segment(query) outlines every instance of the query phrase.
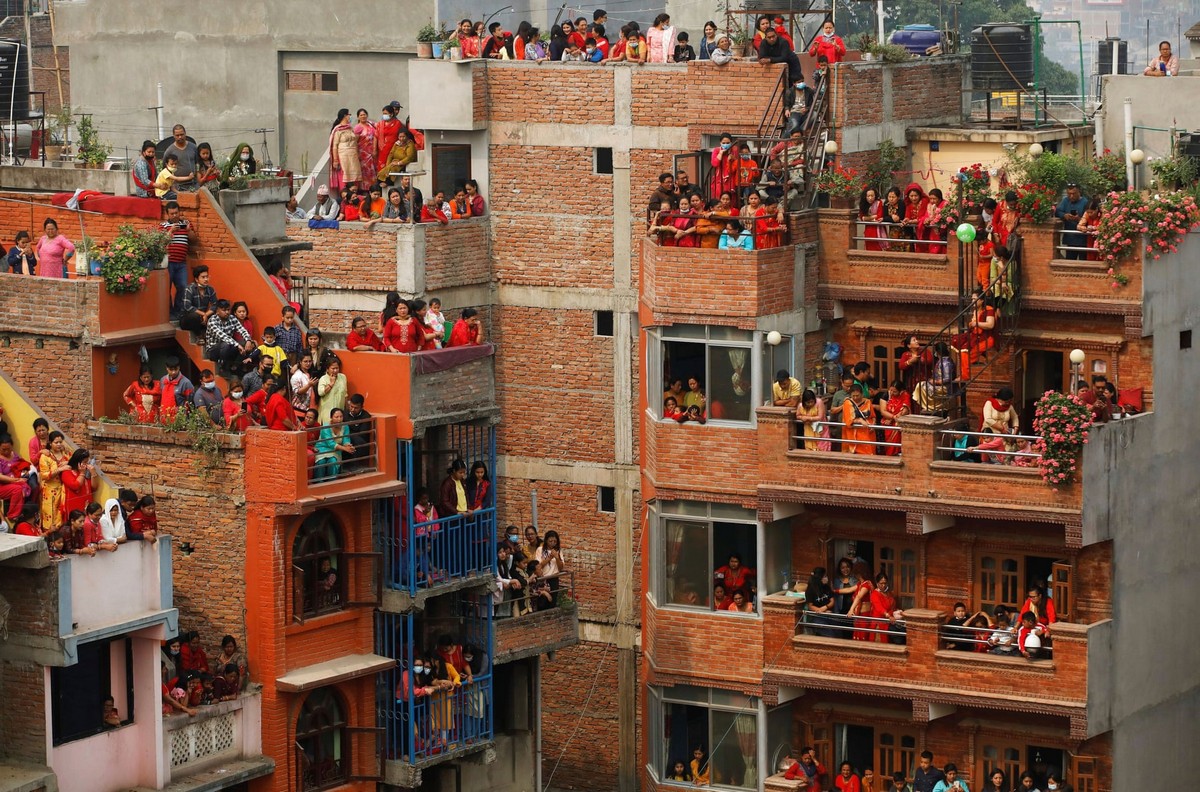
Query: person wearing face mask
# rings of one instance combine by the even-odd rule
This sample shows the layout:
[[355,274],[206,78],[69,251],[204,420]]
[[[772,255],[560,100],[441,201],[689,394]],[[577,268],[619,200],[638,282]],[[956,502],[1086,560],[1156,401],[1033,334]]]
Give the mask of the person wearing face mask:
[[[1052,770],[1047,774],[1046,781],[1046,788],[1048,792],[1074,792],[1073,786],[1063,780],[1062,774],[1056,770]],[[965,792],[966,788],[965,784],[962,785]]]
[[823,25],[822,33],[815,37],[808,53],[814,57],[825,55],[831,65],[841,62],[845,56],[847,51],[843,39],[835,34],[833,21],[826,20]]
[[782,135],[783,139],[790,137],[792,133],[802,129],[812,103],[813,91],[802,78],[795,81],[786,89],[784,99],[784,114],[786,121]]
[[141,147],[141,156],[133,163],[132,176],[134,183],[134,193],[137,197],[148,198],[154,197],[154,184],[157,177],[157,169],[155,163],[156,153],[154,141],[144,140]]
[[[730,192],[735,198],[739,195],[737,188],[739,157],[737,151],[734,147],[732,134],[727,133],[721,133],[719,145],[712,150],[710,160],[713,171],[711,182],[711,197],[718,199],[723,192]],[[734,207],[741,205],[735,202]]]
[[377,172],[382,172],[384,165],[387,161],[389,155],[398,138],[402,125],[396,116],[400,106],[398,102],[393,102],[382,108],[380,119],[375,123],[378,146]]
[[[824,567],[815,567],[811,575],[805,593],[805,621],[814,625],[833,625],[833,615],[834,610],[833,593],[828,575]],[[817,635],[825,637],[836,637],[834,630],[826,626],[816,626],[813,630]]]
[[223,401],[222,412],[224,426],[233,431],[242,432],[249,428],[252,422],[247,406],[243,399],[244,389],[240,381],[235,379],[229,393],[228,397]]
[[224,423],[222,416],[222,406],[224,398],[217,384],[213,371],[209,369],[203,369],[200,374],[201,380],[200,388],[195,390],[192,397],[193,406],[207,412],[214,423],[220,425]]
[[162,652],[163,656],[162,661],[166,668],[167,684],[169,688],[175,688],[178,682],[178,678],[183,669],[183,663],[181,651],[182,640],[177,636],[167,641]]
[[258,172],[258,164],[253,154],[252,147],[243,141],[233,148],[231,153],[222,170],[222,184],[227,185],[232,179],[243,178]]

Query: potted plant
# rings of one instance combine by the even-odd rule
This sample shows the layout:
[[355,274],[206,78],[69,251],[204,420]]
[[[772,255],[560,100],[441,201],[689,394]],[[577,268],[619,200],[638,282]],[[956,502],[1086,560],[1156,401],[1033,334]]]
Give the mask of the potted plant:
[[744,58],[749,56],[751,37],[744,29],[739,26],[735,26],[730,29],[729,35],[735,56]]
[[861,54],[862,60],[869,61],[873,60],[874,56],[872,51],[875,41],[874,37],[870,34],[865,32],[858,35],[857,40],[857,47]]
[[836,166],[825,169],[818,175],[815,183],[817,191],[828,196],[830,208],[850,208],[853,199],[858,197],[863,188],[863,182],[856,170]]
[[429,22],[419,29],[417,36],[417,55],[421,58],[429,58],[434,57],[434,42],[438,43],[439,55],[440,53],[440,42],[444,41],[446,35],[444,31]]
[[118,230],[117,236],[108,247],[107,254],[100,262],[99,275],[104,278],[107,291],[112,294],[136,293],[146,286],[150,269],[155,268],[165,255],[169,238],[166,233],[157,229],[139,230],[130,225],[121,225]]
[[99,133],[90,115],[82,115],[76,125],[76,129],[78,133],[78,156],[87,168],[99,168],[105,163],[112,150],[112,146],[100,140]]
[[68,144],[72,122],[71,109],[69,105],[65,105],[55,113],[46,118],[46,132],[48,136],[45,148],[46,161],[57,162],[61,160],[64,149]]

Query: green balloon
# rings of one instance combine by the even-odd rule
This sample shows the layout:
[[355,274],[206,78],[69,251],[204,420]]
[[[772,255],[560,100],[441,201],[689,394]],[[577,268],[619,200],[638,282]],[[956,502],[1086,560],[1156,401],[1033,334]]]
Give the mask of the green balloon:
[[974,241],[976,237],[976,230],[975,226],[969,223],[961,223],[956,230],[956,236],[961,243],[970,243]]

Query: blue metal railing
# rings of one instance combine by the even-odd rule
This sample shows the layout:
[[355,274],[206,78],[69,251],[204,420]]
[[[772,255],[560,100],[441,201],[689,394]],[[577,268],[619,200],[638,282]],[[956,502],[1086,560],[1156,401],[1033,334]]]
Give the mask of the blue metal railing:
[[[395,667],[379,675],[377,682],[377,722],[384,730],[384,760],[419,765],[440,755],[460,752],[492,739],[494,727],[491,652],[493,641],[490,594],[451,594],[457,615],[434,617],[419,612],[403,614],[377,613],[376,643],[378,653],[398,661]],[[434,675],[422,675],[419,680],[412,672],[415,662],[436,651],[437,639],[443,634],[450,634],[465,647],[474,646],[483,666],[469,680],[463,674],[458,685],[434,681]]]
[[[376,547],[383,553],[385,585],[395,590],[407,591],[410,595],[474,575],[490,577],[494,575],[496,556],[496,516],[494,483],[489,482],[489,490],[481,508],[465,515],[439,516],[436,520],[417,521],[415,506],[417,488],[414,483],[422,476],[422,453],[414,442],[400,441],[398,445],[399,477],[409,485],[407,496],[378,501],[375,508],[374,525]],[[493,426],[462,424],[444,427],[449,448],[437,451],[437,458],[461,458],[470,466],[476,461],[484,462],[489,472],[495,469],[495,434]],[[435,500],[435,487],[427,487]]]

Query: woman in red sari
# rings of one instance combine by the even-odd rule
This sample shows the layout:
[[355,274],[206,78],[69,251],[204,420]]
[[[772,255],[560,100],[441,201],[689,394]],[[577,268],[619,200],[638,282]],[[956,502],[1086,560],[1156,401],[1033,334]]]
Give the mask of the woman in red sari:
[[[912,404],[909,392],[901,389],[899,383],[893,381],[888,387],[886,401],[880,403],[880,424],[885,426],[896,427],[898,418],[912,413]],[[901,432],[899,428],[885,430],[884,439],[887,443],[901,443]],[[884,447],[883,452],[886,456],[900,456],[901,448],[897,445]]]
[[884,243],[870,240],[887,238],[882,226],[877,224],[882,222],[883,216],[883,204],[874,188],[869,187],[861,193],[859,204],[859,220],[864,223],[863,230],[863,236],[869,240],[865,242],[865,249],[869,251],[883,251]]
[[76,510],[85,511],[93,496],[93,466],[90,453],[85,449],[80,448],[73,452],[68,462],[67,469],[60,474],[66,493],[63,509],[63,518]]
[[140,423],[152,423],[158,420],[162,394],[160,381],[154,379],[149,367],[142,365],[137,379],[124,392],[123,397],[131,412],[135,413]]
[[782,246],[783,233],[786,229],[782,204],[775,203],[773,198],[768,198],[766,204],[757,210],[756,215],[757,219],[754,224],[755,248],[760,250]]
[[926,250],[920,251],[934,254],[944,254],[946,250],[946,232],[937,227],[936,222],[940,217],[941,211],[948,205],[940,189],[934,188],[929,191],[924,211],[921,216],[918,228],[918,238],[935,243],[924,246]]
[[896,599],[890,591],[890,582],[886,573],[880,572],[875,578],[874,585],[868,580],[860,584],[851,608],[851,613],[867,618],[855,619],[854,639],[878,643],[889,643],[890,636],[887,631],[891,629],[897,618],[902,618],[903,613],[896,608]]
[[410,305],[404,301],[400,301],[396,308],[396,314],[388,319],[383,329],[385,351],[405,353],[416,352],[422,348],[424,341],[424,329],[420,322],[410,314]]
[[674,228],[674,245],[681,247],[698,247],[700,240],[695,234],[698,211],[693,210],[697,208],[703,209],[703,201],[697,194],[690,197],[681,197],[678,202],[677,211],[670,221],[670,225]]
[[396,117],[397,106],[390,104],[382,109],[382,119],[375,125],[378,148],[378,156],[376,162],[376,173],[381,170],[398,138],[402,125]]
[[[852,568],[852,576],[858,578],[847,614],[852,617],[871,617],[869,593],[874,589],[873,577],[869,565],[861,559],[854,562]],[[867,631],[872,628],[874,624],[864,618],[853,618],[854,631],[852,635],[854,640],[866,641],[870,639],[871,633]]]
[[720,138],[720,145],[712,150],[710,161],[712,168],[710,193],[712,197],[720,198],[721,193],[728,191],[732,194],[734,207],[739,205],[737,188],[739,159],[737,151],[733,144],[733,137],[727,133],[723,133]]
[[[902,222],[904,238],[912,240],[922,239],[920,232],[927,205],[927,198],[921,187],[914,182],[908,185],[905,191],[905,210]],[[926,252],[928,245],[914,245],[912,249],[916,252],[921,253]]]

